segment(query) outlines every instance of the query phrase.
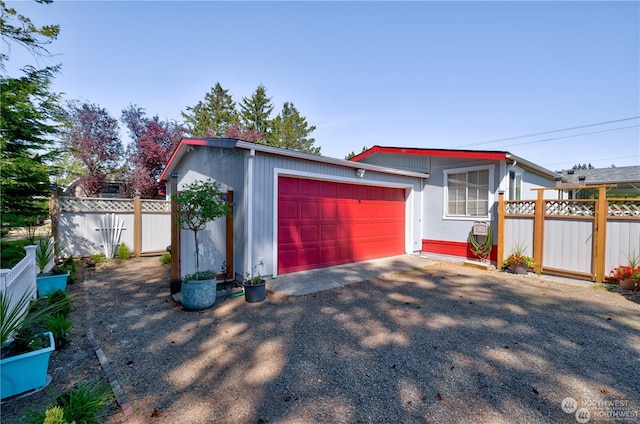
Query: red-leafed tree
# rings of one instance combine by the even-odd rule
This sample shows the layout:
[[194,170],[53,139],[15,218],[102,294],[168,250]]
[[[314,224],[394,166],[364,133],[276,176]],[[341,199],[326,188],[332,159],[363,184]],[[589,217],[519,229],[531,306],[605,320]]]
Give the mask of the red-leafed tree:
[[63,146],[71,151],[75,157],[81,161],[86,172],[80,179],[79,184],[86,196],[94,196],[98,194],[106,182],[116,174],[123,158],[123,146],[120,138],[117,119],[111,117],[107,111],[95,104],[81,103],[69,101],[65,112],[67,125],[61,136],[61,142]]
[[164,185],[158,182],[157,180],[184,133],[184,129],[174,122],[162,121],[156,116],[150,119],[146,117],[145,110],[135,105],[131,105],[126,109],[122,110],[122,121],[129,130],[133,143],[128,146],[127,153],[128,161],[131,167],[131,188],[135,191],[140,193],[142,198],[157,198],[160,191],[164,189]]

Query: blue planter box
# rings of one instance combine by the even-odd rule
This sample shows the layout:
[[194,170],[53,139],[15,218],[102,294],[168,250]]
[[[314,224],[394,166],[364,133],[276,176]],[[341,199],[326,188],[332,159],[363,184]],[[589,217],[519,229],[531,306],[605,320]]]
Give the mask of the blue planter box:
[[50,356],[52,351],[55,350],[55,343],[53,335],[51,332],[44,333],[49,337],[49,347],[3,359],[0,361],[1,375],[1,390],[0,395],[2,400],[3,399],[32,390],[44,387],[47,383],[47,374]]
[[61,290],[66,292],[67,281],[69,274],[68,272],[64,274],[42,274],[37,276],[36,280],[38,297],[46,296],[57,290]]

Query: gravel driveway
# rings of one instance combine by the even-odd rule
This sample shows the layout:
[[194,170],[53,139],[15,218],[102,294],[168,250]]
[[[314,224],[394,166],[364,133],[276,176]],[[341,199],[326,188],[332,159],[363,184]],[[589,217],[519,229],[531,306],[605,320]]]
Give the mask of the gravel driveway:
[[[636,422],[640,414],[640,307],[637,296],[607,291],[601,285],[561,283],[545,279],[467,268],[459,264],[445,263],[304,296],[289,296],[271,293],[263,303],[247,304],[243,297],[221,300],[210,310],[189,313],[168,299],[168,269],[161,266],[156,257],[109,263],[92,273],[84,284],[73,289],[86,290],[93,310],[92,329],[132,408],[127,416],[117,409],[105,421],[110,424],[132,422],[161,423],[535,423],[621,422],[620,416]],[[81,344],[83,335],[75,333]]]

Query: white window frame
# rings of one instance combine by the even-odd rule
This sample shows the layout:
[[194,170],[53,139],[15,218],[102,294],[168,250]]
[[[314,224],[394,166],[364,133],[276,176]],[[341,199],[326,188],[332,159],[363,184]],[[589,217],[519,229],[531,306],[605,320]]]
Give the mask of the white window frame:
[[[485,165],[483,166],[479,166],[459,168],[455,168],[443,170],[443,175],[444,179],[443,184],[443,220],[466,220],[470,221],[485,220],[491,220],[491,212],[494,202],[494,198],[495,194],[491,187],[494,186],[494,175],[495,165]],[[485,170],[489,172],[488,181],[488,198],[487,213],[486,215],[474,216],[450,215],[448,213],[449,208],[448,199],[449,187],[448,189],[449,174],[467,173],[474,171],[481,171]]]
[[[512,167],[508,169],[507,177],[508,183],[508,200],[522,200],[522,196],[523,176],[524,172],[520,168]],[[514,175],[514,180],[511,179],[512,172]]]

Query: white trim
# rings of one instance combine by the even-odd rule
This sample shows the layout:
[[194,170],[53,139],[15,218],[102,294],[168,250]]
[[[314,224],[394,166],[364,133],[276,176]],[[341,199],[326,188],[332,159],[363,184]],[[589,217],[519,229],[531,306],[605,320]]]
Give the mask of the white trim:
[[[443,203],[442,220],[451,220],[472,221],[476,220],[483,221],[491,221],[491,210],[495,201],[496,193],[490,188],[495,185],[494,180],[495,165],[482,165],[470,167],[443,169]],[[481,170],[489,170],[489,176],[488,203],[487,207],[488,211],[487,216],[456,216],[447,214],[448,208],[448,175],[458,173],[467,173],[471,171],[478,171]]]
[[413,254],[413,230],[414,226],[413,217],[414,197],[415,188],[413,184],[370,180],[362,179],[364,178],[334,176],[321,173],[294,170],[282,168],[273,168],[273,247],[273,278],[277,277],[278,267],[278,176],[285,176],[310,179],[318,181],[325,181],[382,187],[397,188],[401,188],[407,190],[405,193],[405,253],[409,254]]
[[253,182],[255,150],[249,150],[247,157],[248,165],[247,163],[246,184],[245,182],[247,200],[246,204],[247,234],[247,242],[245,245],[245,261],[244,272],[252,273],[252,255],[253,233],[253,205],[254,201],[253,186],[254,186]]

